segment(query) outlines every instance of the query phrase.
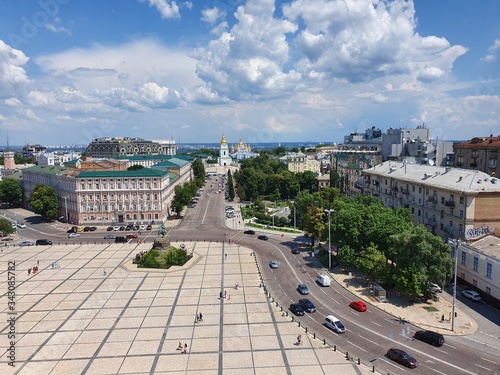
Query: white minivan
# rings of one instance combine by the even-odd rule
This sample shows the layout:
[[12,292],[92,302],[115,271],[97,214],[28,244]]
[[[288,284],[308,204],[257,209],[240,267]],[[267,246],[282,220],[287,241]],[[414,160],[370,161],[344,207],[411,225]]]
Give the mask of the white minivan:
[[331,280],[329,276],[325,274],[319,274],[317,278],[317,280],[318,284],[319,284],[326,287],[331,285]]
[[324,325],[329,328],[338,333],[344,333],[346,330],[345,326],[341,323],[339,319],[331,315],[329,315],[325,318],[325,322]]

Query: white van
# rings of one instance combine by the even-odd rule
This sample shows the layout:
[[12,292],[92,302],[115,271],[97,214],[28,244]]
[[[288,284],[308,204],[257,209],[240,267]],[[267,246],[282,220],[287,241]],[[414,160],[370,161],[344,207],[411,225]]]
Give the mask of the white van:
[[329,276],[325,274],[319,274],[317,278],[317,280],[318,284],[319,284],[326,287],[331,285],[331,280]]
[[346,330],[345,326],[341,323],[339,319],[331,315],[330,315],[325,318],[325,321],[324,325],[329,328],[338,333],[344,333]]

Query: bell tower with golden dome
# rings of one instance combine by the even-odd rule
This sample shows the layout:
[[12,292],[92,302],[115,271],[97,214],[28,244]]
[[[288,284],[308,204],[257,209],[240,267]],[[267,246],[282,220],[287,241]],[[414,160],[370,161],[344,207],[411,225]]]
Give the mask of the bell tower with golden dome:
[[232,162],[232,159],[229,153],[229,147],[225,138],[224,133],[220,142],[220,146],[218,162],[219,166],[230,166]]

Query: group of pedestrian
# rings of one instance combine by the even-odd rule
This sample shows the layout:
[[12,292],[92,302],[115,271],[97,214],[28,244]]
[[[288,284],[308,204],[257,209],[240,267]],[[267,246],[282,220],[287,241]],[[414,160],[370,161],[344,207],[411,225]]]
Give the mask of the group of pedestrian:
[[220,300],[224,300],[225,299],[230,300],[231,298],[230,294],[227,294],[227,293],[226,289],[223,293],[222,290],[219,294],[219,298]]
[[188,346],[186,342],[184,345],[184,347],[180,341],[179,342],[179,346],[178,344],[177,350],[181,350],[181,354],[187,354],[187,348]]
[[35,275],[38,271],[38,266],[34,266],[34,267],[28,269],[28,274],[29,276],[32,272]]

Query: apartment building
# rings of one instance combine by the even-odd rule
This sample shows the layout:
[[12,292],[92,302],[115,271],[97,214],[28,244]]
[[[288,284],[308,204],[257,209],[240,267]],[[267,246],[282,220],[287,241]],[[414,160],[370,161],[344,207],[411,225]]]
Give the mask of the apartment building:
[[479,170],[493,176],[499,176],[500,170],[500,136],[491,136],[489,137],[476,137],[466,142],[458,143],[453,145],[454,155],[455,153],[455,166],[461,168]]
[[[457,250],[457,275],[460,284],[480,292],[484,300],[489,304],[500,309],[500,238],[492,235],[486,235],[476,241],[465,243],[451,244],[454,251]],[[480,234],[484,233],[484,230],[479,230]]]
[[93,140],[88,146],[86,150],[86,154],[95,158],[115,158],[119,156],[144,155],[176,155],[176,146],[173,140],[158,141],[147,140],[140,138],[118,137],[114,137],[112,138],[98,138]]
[[467,232],[477,227],[484,226],[491,228],[500,227],[500,180],[483,172],[454,168],[415,164],[393,161],[388,161],[362,171],[364,179],[362,193],[379,197],[388,207],[403,206],[411,210],[415,224],[423,224],[433,233],[444,238],[465,238]]
[[287,165],[288,170],[294,173],[304,172],[306,169],[306,155],[300,152],[295,153],[291,152],[287,153],[283,156],[279,158],[279,160]]

